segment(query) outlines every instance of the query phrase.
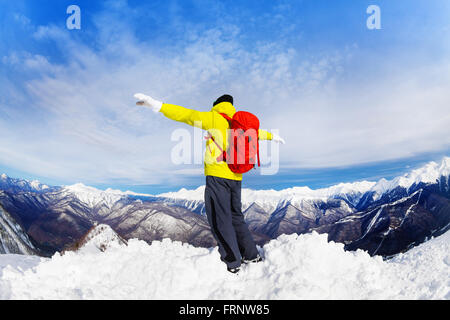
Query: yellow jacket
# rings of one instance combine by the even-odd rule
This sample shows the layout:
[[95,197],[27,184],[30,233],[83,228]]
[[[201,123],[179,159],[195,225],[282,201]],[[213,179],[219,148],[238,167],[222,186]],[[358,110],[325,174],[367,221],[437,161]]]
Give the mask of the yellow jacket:
[[[175,105],[164,103],[160,111],[168,118],[177,121],[185,123],[208,131],[219,145],[223,146],[223,150],[227,149],[229,122],[219,113],[223,113],[231,117],[236,113],[234,106],[229,102],[221,102],[213,107],[210,111],[202,112]],[[235,173],[230,170],[226,162],[223,161],[217,162],[216,159],[222,152],[211,139],[206,141],[206,148],[204,160],[204,168],[206,176],[214,176],[234,180],[242,180],[242,174]],[[272,140],[272,134],[266,131],[260,129],[258,133],[260,140]]]

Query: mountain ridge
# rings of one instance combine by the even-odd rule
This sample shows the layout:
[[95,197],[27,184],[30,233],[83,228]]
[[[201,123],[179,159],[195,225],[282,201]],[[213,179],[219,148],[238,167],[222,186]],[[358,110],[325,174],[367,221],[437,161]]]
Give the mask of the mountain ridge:
[[[381,179],[377,182],[361,181],[353,183],[342,183],[326,188],[313,190],[307,187],[296,187],[279,190],[242,190],[242,211],[251,231],[260,245],[282,234],[317,232],[328,234],[330,240],[344,243],[348,250],[363,249],[372,254],[387,256],[406,250],[413,244],[422,242],[428,237],[439,234],[448,227],[450,220],[450,158],[446,157],[441,163],[431,162],[422,167],[390,180]],[[101,190],[79,183],[71,186],[51,187],[10,178],[2,175],[3,189],[0,193],[0,203],[23,228],[24,232],[43,247],[58,251],[63,250],[78,240],[96,223],[107,224],[126,239],[135,237],[149,242],[167,237],[173,240],[188,242],[197,246],[215,246],[205,215],[203,197],[204,185],[192,190],[182,189],[177,192],[152,195],[109,189]],[[411,205],[406,208],[402,203],[402,199]],[[416,205],[412,206],[413,197]]]
[[[257,190],[242,188],[242,201],[249,203],[260,201],[261,202],[279,200],[325,199],[341,195],[362,194],[369,192],[373,192],[379,196],[394,189],[399,186],[404,188],[408,188],[420,182],[429,183],[434,183],[442,176],[446,177],[450,176],[450,157],[444,157],[440,163],[433,161],[429,162],[423,166],[389,180],[382,178],[377,181],[366,181],[366,180],[349,183],[341,183],[328,187],[316,189],[311,189],[305,186],[288,188],[277,191],[272,189],[264,190]],[[203,200],[204,185],[195,189],[191,190],[182,188],[178,191],[164,193],[151,196],[156,197],[189,200]]]

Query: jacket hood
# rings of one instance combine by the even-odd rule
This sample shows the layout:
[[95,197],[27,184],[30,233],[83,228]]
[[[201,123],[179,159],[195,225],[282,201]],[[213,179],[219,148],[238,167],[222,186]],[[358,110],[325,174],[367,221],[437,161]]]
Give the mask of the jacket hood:
[[221,102],[213,107],[211,110],[211,111],[215,111],[219,113],[223,113],[229,116],[229,117],[233,117],[233,116],[236,112],[236,110],[233,105],[229,102]]

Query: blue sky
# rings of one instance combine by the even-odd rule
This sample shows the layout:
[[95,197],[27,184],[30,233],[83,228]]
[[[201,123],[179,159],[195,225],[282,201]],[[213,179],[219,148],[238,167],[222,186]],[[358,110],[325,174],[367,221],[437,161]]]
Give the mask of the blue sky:
[[[298,185],[317,188],[337,183],[393,177],[429,161],[450,155],[450,51],[450,3],[445,0],[384,1],[320,0],[288,1],[127,1],[0,0],[0,171],[14,177],[37,179],[50,184],[71,184],[79,182],[100,187],[111,187],[151,193],[195,187],[204,183],[201,165],[174,165],[170,160],[171,151],[176,144],[171,138],[172,131],[185,127],[134,105],[133,93],[143,92],[167,102],[207,111],[216,97],[224,93],[233,94],[237,107],[258,114],[264,128],[278,130],[288,143],[280,147],[280,171],[275,175],[248,174],[244,182],[245,187],[278,189]],[[381,30],[370,30],[366,27],[367,7],[372,4],[379,5],[381,12]],[[74,3],[81,8],[81,30],[68,30],[66,8]],[[266,164],[273,151],[269,145],[264,146],[269,150],[262,155]]]

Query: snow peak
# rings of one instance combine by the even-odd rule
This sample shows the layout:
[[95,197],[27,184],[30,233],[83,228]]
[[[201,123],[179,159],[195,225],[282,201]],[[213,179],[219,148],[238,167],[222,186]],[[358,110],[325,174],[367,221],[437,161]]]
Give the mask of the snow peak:
[[189,306],[189,304],[187,304],[186,307],[181,307],[179,311],[179,314],[182,315],[205,315],[209,318],[211,315],[214,309],[214,307],[209,307],[193,306]]

